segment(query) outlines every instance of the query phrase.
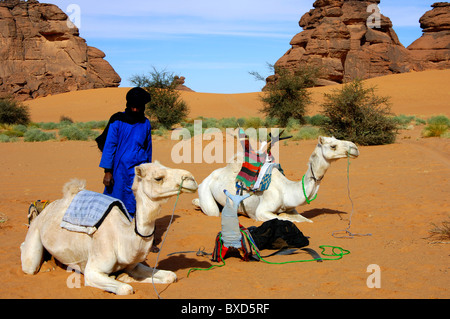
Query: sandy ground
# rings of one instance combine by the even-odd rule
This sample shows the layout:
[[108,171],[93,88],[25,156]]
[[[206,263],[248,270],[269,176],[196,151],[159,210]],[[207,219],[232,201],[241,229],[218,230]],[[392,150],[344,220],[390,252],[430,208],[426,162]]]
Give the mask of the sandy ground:
[[[168,202],[157,222],[156,241],[162,250],[157,268],[175,271],[179,280],[175,284],[155,286],[161,297],[167,299],[290,299],[317,298],[404,298],[445,299],[450,298],[450,246],[445,244],[431,244],[427,237],[433,223],[438,224],[449,219],[450,139],[420,139],[421,126],[401,133],[395,145],[360,147],[361,156],[350,163],[350,189],[354,207],[351,231],[372,236],[343,239],[333,238],[332,232],[346,228],[352,211],[347,191],[347,160],[342,160],[333,164],[326,175],[316,201],[297,209],[315,223],[296,224],[310,240],[310,247],[320,252],[319,245],[340,246],[352,252],[341,260],[277,265],[260,262],[245,262],[233,257],[226,259],[226,266],[208,271],[194,271],[187,278],[188,270],[194,267],[206,268],[214,265],[208,257],[199,257],[194,253],[167,255],[178,251],[195,251],[202,247],[209,253],[213,251],[215,237],[220,230],[220,219],[206,216],[190,204],[195,194],[181,196],[172,226],[167,230],[175,199]],[[85,179],[90,190],[102,192],[102,171],[97,167],[101,156],[94,142],[59,142],[27,143],[0,144],[0,214],[8,220],[0,225],[0,298],[33,299],[38,298],[156,299],[157,295],[151,284],[133,284],[135,295],[121,297],[90,287],[69,288],[67,283],[72,275],[63,268],[44,265],[36,276],[28,276],[21,272],[19,247],[26,235],[27,211],[30,203],[38,199],[60,199],[62,185],[73,177]],[[367,81],[378,86],[379,94],[392,96],[393,111],[397,113],[424,115],[449,114],[449,71],[432,71],[391,76]],[[122,110],[126,89],[106,89],[57,95],[29,102],[33,121],[58,121],[62,114],[79,121],[107,119],[112,112]],[[182,93],[191,105],[191,116],[222,117],[259,115],[257,93],[226,95]],[[280,146],[280,161],[289,179],[300,180],[317,141],[291,141]],[[158,138],[154,140],[154,157],[167,166],[186,169],[192,172],[199,183],[214,170],[224,164],[173,164],[170,153],[176,141]],[[381,288],[368,289],[369,265],[380,266]],[[299,253],[294,255],[269,257],[270,262],[282,262],[309,259],[309,254]],[[262,224],[241,216],[240,223],[247,227]],[[157,254],[151,253],[146,260],[149,265],[155,265]],[[313,89],[313,95],[318,96],[331,88]],[[161,248],[161,240],[167,233],[167,240]]]

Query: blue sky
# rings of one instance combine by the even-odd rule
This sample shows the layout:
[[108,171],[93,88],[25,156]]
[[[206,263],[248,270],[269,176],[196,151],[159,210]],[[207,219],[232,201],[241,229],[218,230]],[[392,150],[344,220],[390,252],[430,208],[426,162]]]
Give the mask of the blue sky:
[[[106,59],[122,78],[122,86],[133,86],[129,81],[131,76],[144,74],[151,70],[153,66],[186,77],[186,85],[197,92],[218,93],[240,93],[260,91],[264,84],[255,80],[248,72],[256,71],[265,76],[270,74],[266,63],[275,63],[290,47],[289,43],[293,36],[302,31],[298,24],[301,16],[312,8],[313,0],[229,0],[225,1],[201,0],[129,0],[125,1],[107,0],[44,0],[40,2],[56,4],[71,17],[77,17],[80,24],[80,36],[87,40],[88,45],[99,48],[106,53]],[[396,32],[405,47],[422,35],[418,19],[430,9],[435,0],[382,0],[380,6],[381,12],[392,20]],[[70,4],[78,5],[80,14],[77,16]]]

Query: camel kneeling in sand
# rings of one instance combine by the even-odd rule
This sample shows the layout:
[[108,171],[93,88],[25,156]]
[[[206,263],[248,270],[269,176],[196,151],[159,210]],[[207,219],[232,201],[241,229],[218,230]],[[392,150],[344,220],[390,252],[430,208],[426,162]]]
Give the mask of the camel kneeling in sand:
[[[289,180],[275,168],[273,171],[271,185],[263,192],[252,193],[244,190],[244,194],[253,194],[249,198],[243,201],[239,208],[238,212],[258,221],[266,221],[277,218],[294,222],[313,222],[296,212],[296,207],[311,202],[317,195],[320,184],[331,163],[342,158],[355,158],[359,156],[358,146],[349,141],[339,140],[333,137],[319,137],[318,142],[308,162],[308,168],[302,179],[298,182]],[[219,204],[224,207],[226,203],[226,196],[223,190],[227,190],[231,193],[236,192],[236,177],[243,166],[237,155],[233,161],[225,167],[214,170],[198,187],[199,198],[193,200],[193,204],[198,207],[208,216],[220,216]]]
[[170,271],[154,270],[142,263],[146,258],[152,246],[154,238],[155,222],[163,203],[180,192],[194,193],[198,187],[192,174],[184,170],[170,169],[158,163],[142,164],[135,168],[135,177],[132,189],[135,195],[137,204],[135,217],[131,222],[117,206],[112,209],[98,228],[92,235],[66,230],[60,226],[64,215],[75,196],[85,188],[85,182],[74,180],[66,184],[63,189],[64,197],[52,203],[38,216],[33,220],[21,249],[22,270],[27,274],[35,274],[39,271],[45,249],[60,262],[84,273],[85,285],[99,288],[120,295],[133,294],[133,289],[130,285],[113,279],[110,274],[123,271],[126,282],[163,283],[172,283],[177,279],[176,274]]

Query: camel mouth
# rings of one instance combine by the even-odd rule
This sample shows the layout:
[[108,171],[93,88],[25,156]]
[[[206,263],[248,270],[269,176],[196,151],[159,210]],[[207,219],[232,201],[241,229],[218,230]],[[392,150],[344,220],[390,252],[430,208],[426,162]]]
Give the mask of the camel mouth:
[[193,188],[185,187],[183,185],[182,190],[183,192],[188,193],[195,193],[197,191],[198,187]]
[[360,154],[358,149],[353,148],[351,149],[347,152],[347,156],[352,159],[354,159],[358,157],[359,157]]
[[359,151],[357,150],[351,150],[351,151],[347,153],[347,156],[352,159],[357,158],[358,158],[359,154]]
[[198,187],[198,185],[194,179],[190,178],[186,178],[183,183],[182,186],[182,191],[186,193],[194,193],[197,191]]

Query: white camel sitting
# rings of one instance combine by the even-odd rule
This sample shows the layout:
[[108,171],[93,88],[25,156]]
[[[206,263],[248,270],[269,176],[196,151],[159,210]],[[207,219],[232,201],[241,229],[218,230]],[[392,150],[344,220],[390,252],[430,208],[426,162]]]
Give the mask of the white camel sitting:
[[[61,222],[65,213],[76,194],[85,189],[85,181],[73,180],[65,185],[63,189],[64,197],[60,200],[53,202],[37,217],[32,222],[25,240],[21,247],[22,270],[27,274],[37,274],[41,265],[45,249],[60,262],[82,272],[85,279],[85,285],[99,288],[120,295],[133,294],[132,286],[116,280],[108,275],[124,270],[126,282],[152,283],[153,269],[143,264],[151,248],[154,239],[155,221],[161,209],[161,204],[165,203],[171,197],[181,192],[193,193],[197,190],[198,186],[192,174],[187,171],[167,168],[158,163],[142,164],[135,168],[135,177],[132,189],[135,195],[137,204],[135,217],[131,222],[117,207],[113,208],[92,236],[85,233],[69,231],[60,227]],[[153,279],[153,283],[172,283],[177,279],[176,274],[170,271],[156,270]]]
[[[266,221],[277,218],[294,222],[313,222],[296,212],[296,207],[302,205],[316,197],[320,184],[326,172],[333,161],[348,157],[355,158],[359,156],[359,150],[354,143],[337,139],[333,137],[319,137],[318,143],[309,160],[308,169],[302,180],[298,182],[288,180],[285,176],[276,169],[272,170],[272,180],[268,189],[263,192],[257,192],[243,202],[239,207],[238,213],[245,215],[257,221]],[[193,200],[193,204],[198,207],[208,216],[219,216],[220,212],[218,204],[225,206],[226,202],[226,196],[223,190],[227,190],[231,193],[236,192],[236,177],[239,173],[242,165],[242,159],[235,161],[240,155],[236,155],[234,160],[225,167],[215,170],[198,187],[199,198]],[[250,194],[247,190],[243,194]]]

